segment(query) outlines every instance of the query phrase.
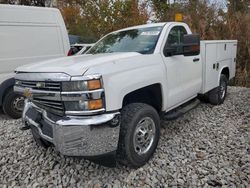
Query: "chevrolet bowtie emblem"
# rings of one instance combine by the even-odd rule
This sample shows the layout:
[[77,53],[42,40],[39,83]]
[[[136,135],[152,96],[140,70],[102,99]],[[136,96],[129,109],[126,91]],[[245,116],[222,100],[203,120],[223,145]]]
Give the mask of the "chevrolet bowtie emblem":
[[28,88],[27,87],[24,91],[23,95],[27,98],[31,98],[32,96],[32,91]]
[[38,82],[37,84],[36,82],[36,87],[39,88],[45,88],[45,83],[43,82]]

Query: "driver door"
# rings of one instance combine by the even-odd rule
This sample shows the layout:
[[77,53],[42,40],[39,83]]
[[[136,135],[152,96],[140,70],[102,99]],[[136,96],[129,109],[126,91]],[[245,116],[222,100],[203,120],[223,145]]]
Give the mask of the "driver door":
[[201,88],[202,82],[202,66],[200,60],[200,55],[190,56],[183,56],[183,46],[181,46],[183,43],[183,38],[187,33],[185,27],[181,26],[175,26],[170,30],[164,49],[163,58],[167,71],[168,97],[167,95],[168,101],[168,108],[172,108],[181,104],[187,101],[192,98],[196,97]]

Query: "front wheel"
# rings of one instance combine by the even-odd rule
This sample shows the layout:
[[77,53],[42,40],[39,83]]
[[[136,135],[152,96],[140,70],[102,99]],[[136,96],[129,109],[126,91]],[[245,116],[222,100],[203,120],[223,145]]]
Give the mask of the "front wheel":
[[223,103],[225,99],[227,94],[227,90],[228,80],[226,76],[222,74],[220,78],[220,84],[219,86],[208,93],[208,98],[210,103],[214,105],[219,105]]
[[137,168],[138,167],[142,166],[151,158],[155,151],[158,144],[159,139],[160,135],[160,119],[158,114],[156,110],[152,107],[146,104],[138,103],[133,103],[124,107],[122,111],[122,117],[120,137],[119,141],[118,150],[118,161],[125,165]]
[[23,96],[16,93],[11,88],[6,94],[3,101],[3,109],[4,113],[11,117],[15,119],[21,118],[23,109],[24,107],[24,98]]

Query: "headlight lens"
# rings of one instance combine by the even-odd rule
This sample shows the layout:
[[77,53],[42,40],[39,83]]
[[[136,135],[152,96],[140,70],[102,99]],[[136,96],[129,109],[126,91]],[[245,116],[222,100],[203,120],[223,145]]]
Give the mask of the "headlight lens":
[[65,107],[66,111],[79,111],[88,110],[88,108],[87,101],[66,101],[68,102],[64,102]]
[[94,79],[96,80],[80,81],[75,81],[63,82],[62,85],[62,91],[69,91],[73,92],[74,91],[83,91],[94,90],[101,89],[102,87],[101,80],[99,79]]

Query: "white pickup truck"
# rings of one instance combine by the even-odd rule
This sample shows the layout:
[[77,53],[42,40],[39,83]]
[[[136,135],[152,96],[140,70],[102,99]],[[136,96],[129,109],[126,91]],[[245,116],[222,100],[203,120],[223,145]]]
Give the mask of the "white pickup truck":
[[23,114],[23,120],[26,126],[30,127],[36,142],[41,145],[47,147],[53,144],[58,151],[67,156],[101,157],[108,156],[114,156],[117,161],[129,166],[136,167],[144,165],[155,152],[160,135],[160,117],[167,119],[173,119],[195,106],[197,96],[202,95],[207,97],[210,103],[217,105],[222,104],[226,96],[228,81],[235,76],[237,41],[200,41],[199,35],[193,34],[187,24],[179,22],[167,22],[150,24],[132,27],[113,32],[105,36],[91,48],[85,55],[69,57],[46,61],[37,64],[24,66],[16,69],[15,84],[15,91],[27,97]]

